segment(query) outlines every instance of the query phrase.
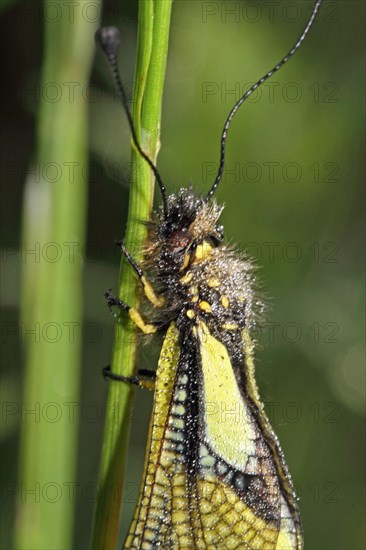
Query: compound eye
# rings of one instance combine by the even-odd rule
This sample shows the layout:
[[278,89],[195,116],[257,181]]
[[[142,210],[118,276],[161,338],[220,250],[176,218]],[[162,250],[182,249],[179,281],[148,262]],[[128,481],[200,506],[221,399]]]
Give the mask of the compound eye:
[[181,229],[174,231],[171,235],[168,240],[168,248],[170,252],[174,254],[184,251],[188,246],[192,240],[190,235],[186,229]]

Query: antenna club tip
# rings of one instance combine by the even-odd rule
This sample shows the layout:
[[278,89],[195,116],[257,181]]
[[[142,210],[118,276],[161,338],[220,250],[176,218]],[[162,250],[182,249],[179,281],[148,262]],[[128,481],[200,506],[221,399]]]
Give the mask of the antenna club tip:
[[104,52],[108,56],[117,56],[120,44],[120,33],[118,28],[112,26],[110,27],[100,27],[95,34],[95,39],[96,43],[100,45]]

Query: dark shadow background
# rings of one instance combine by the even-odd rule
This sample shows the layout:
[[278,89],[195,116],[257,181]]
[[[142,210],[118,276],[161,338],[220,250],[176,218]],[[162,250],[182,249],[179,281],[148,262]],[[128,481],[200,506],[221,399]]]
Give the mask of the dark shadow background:
[[[364,246],[362,229],[364,225],[364,167],[361,160],[364,149],[364,59],[362,54],[364,9],[360,1],[327,1],[307,42],[293,60],[244,105],[230,129],[227,150],[227,171],[216,197],[227,205],[222,218],[227,239],[249,252],[261,267],[260,274],[270,306],[268,324],[258,334],[257,379],[273,425],[279,438],[299,494],[307,550],[360,550],[364,548],[364,411]],[[309,12],[310,2],[178,1],[174,3],[163,110],[159,169],[170,191],[189,184],[205,193],[214,179],[222,126],[226,115],[245,87],[257,80],[283,56],[297,37]],[[129,134],[125,117],[113,97],[109,73],[100,54],[96,56],[90,100],[90,177],[87,244],[85,270],[85,334],[75,538],[75,548],[87,548],[96,485],[107,388],[100,370],[109,361],[114,326],[103,301],[103,290],[117,285],[119,258],[113,242],[123,236],[128,201],[129,173]],[[27,169],[35,151],[35,122],[39,100],[39,82],[42,57],[42,22],[38,2],[27,0],[2,10],[0,40],[5,55],[2,70],[2,204],[1,227],[3,257],[2,322],[18,320],[22,194]],[[122,524],[125,533],[136,501],[143,460],[152,395],[139,391],[131,420],[131,447]],[[121,69],[127,88],[131,91],[136,37],[137,2],[104,2],[103,22],[122,28]],[[2,355],[2,391],[7,400],[20,401],[22,386],[22,363],[19,337],[6,340]],[[19,419],[6,419],[1,433],[3,489],[16,482]],[[13,497],[4,490],[1,505],[2,549],[11,548],[15,513]],[[155,366],[159,349],[154,344],[141,350],[140,366]]]

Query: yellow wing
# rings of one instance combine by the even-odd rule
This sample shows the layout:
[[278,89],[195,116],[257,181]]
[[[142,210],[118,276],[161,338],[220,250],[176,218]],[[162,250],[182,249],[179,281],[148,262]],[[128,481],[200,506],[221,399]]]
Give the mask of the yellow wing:
[[[174,322],[170,325],[162,349],[159,362],[149,445],[141,494],[124,548],[152,549],[156,548],[183,549],[253,549],[298,550],[303,547],[295,499],[291,493],[292,488],[278,443],[261,408],[256,401],[256,391],[249,362],[246,369],[248,394],[239,382],[226,346],[213,336],[202,321],[198,321],[198,327],[181,335]],[[247,341],[246,347],[249,352],[251,347]]]

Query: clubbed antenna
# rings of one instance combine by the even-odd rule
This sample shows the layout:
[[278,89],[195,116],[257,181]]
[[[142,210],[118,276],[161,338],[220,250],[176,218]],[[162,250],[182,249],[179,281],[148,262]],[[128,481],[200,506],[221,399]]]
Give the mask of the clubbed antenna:
[[221,138],[220,161],[217,175],[213,184],[206,197],[207,201],[213,196],[221,180],[224,169],[225,161],[225,153],[227,134],[228,129],[234,116],[240,107],[251,94],[286,63],[294,54],[298,49],[307,36],[309,31],[312,26],[318,11],[323,0],[317,0],[314,6],[310,17],[305,28],[296,43],[283,59],[277,64],[266,74],[251,87],[238,101],[234,106],[228,116],[224,125]]
[[134,145],[140,154],[148,164],[154,174],[159,186],[162,197],[165,218],[168,214],[168,207],[166,189],[161,177],[156,167],[149,157],[142,149],[138,141],[131,114],[128,105],[126,93],[123,85],[121,79],[118,66],[118,52],[120,44],[120,35],[119,30],[115,27],[101,27],[96,33],[95,37],[96,41],[100,46],[104,53],[108,61],[114,80],[120,100],[126,114],[130,128]]

